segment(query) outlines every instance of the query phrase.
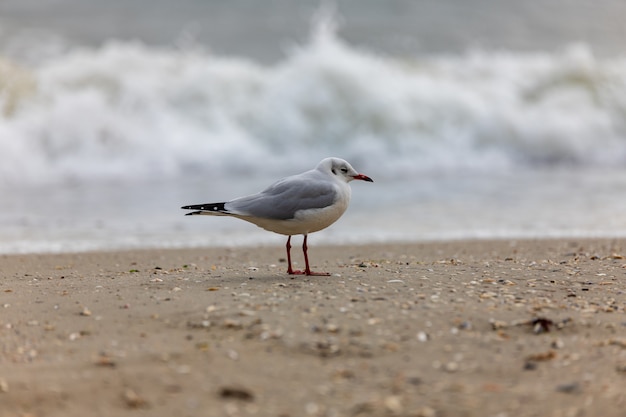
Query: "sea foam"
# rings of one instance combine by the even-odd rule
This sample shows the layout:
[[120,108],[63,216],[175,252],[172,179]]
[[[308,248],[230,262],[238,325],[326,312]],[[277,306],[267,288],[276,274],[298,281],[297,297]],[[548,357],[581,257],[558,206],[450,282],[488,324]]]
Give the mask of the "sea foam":
[[344,157],[366,172],[373,167],[385,177],[459,170],[490,172],[547,165],[620,166],[626,162],[626,59],[622,57],[598,58],[582,44],[557,53],[474,50],[463,54],[413,57],[387,56],[351,46],[325,26],[317,29],[307,43],[292,47],[281,61],[267,66],[239,57],[217,56],[197,46],[183,49],[149,47],[141,43],[111,41],[98,48],[69,50],[35,64],[18,64],[0,56],[0,186],[88,183],[95,181],[170,179],[192,174],[237,176],[261,171],[267,174],[301,171],[329,154]]

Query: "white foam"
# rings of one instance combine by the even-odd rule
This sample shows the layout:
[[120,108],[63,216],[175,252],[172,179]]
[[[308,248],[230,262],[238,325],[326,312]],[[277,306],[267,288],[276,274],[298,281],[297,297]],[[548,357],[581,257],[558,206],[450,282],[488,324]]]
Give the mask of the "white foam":
[[[13,65],[0,76],[4,112],[0,116],[0,185],[12,185],[123,180],[167,179],[190,173],[229,175],[275,169],[281,172],[297,171],[329,155],[343,156],[364,170],[376,170],[390,177],[401,174],[453,170],[498,171],[506,168],[553,164],[571,164],[583,166],[618,166],[626,162],[626,58],[618,57],[599,59],[585,46],[576,46],[557,54],[498,51],[475,51],[457,55],[408,59],[378,55],[349,46],[324,25],[308,43],[294,49],[278,64],[266,67],[246,60],[212,55],[198,48],[186,50],[150,48],[139,43],[111,42],[97,49],[75,49],[28,68]],[[31,87],[9,89],[19,81]]]

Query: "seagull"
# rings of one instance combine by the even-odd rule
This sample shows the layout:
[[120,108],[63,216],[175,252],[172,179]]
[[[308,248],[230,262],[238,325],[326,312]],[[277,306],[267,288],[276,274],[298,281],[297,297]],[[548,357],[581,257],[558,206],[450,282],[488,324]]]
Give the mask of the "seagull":
[[[348,183],[353,180],[373,182],[371,178],[357,172],[346,160],[330,157],[322,160],[314,169],[279,180],[261,192],[224,202],[191,205],[180,207],[186,210],[195,210],[185,215],[210,215],[235,217],[252,223],[266,230],[288,236],[286,246],[288,267],[287,273],[291,275],[306,275],[329,276],[330,274],[311,271],[307,252],[307,240],[308,234],[327,228],[342,216],[348,206],[351,195],[351,189]],[[304,235],[302,250],[304,255],[305,271],[292,269],[290,249],[292,235]]]

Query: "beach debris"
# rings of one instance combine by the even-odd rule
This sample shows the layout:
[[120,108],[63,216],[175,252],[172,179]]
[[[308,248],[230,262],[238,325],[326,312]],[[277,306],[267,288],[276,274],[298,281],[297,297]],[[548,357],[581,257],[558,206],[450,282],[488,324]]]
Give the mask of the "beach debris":
[[254,395],[252,391],[246,388],[238,386],[224,386],[219,389],[219,397],[226,399],[232,399],[244,401],[254,401]]
[[532,361],[526,361],[524,364],[523,369],[529,371],[536,370],[537,368],[537,363]]
[[381,415],[385,415],[389,410],[384,409],[385,406],[380,399],[372,400],[359,403],[354,405],[352,412],[352,416],[362,416]]
[[555,349],[561,349],[564,347],[564,343],[562,339],[556,339],[551,342],[551,347]]
[[333,323],[330,323],[326,325],[326,331],[330,333],[338,333],[340,329],[341,328],[337,325]]
[[479,298],[484,299],[489,299],[497,297],[498,294],[494,292],[488,291],[487,291],[480,294]]
[[449,362],[444,365],[444,370],[450,373],[453,373],[459,370],[459,364],[455,362]]
[[4,378],[0,378],[0,393],[5,393],[9,392],[9,387],[8,383]]
[[558,356],[557,355],[556,351],[551,349],[547,351],[528,355],[526,358],[526,361],[535,362],[540,362],[549,361],[554,359]]
[[500,330],[509,327],[509,325],[507,322],[500,320],[490,319],[489,321],[492,327],[492,330]]
[[101,352],[95,360],[95,365],[100,367],[104,367],[113,368],[117,365],[113,358],[104,352]]
[[195,344],[195,348],[199,350],[199,351],[206,352],[210,350],[210,346],[208,342],[199,342]]
[[571,383],[561,384],[556,387],[556,391],[559,392],[568,394],[572,394],[579,393],[582,389],[579,383],[577,382],[573,382]]
[[458,324],[457,328],[461,330],[472,330],[472,324],[471,322],[466,320],[467,321],[464,321],[459,324]]
[[256,316],[257,313],[255,311],[247,309],[243,309],[238,312],[238,315],[244,317],[249,317]]
[[315,352],[321,357],[330,357],[339,355],[341,351],[340,345],[336,342],[334,338],[329,338],[325,340],[320,340],[314,343],[312,347]]
[[416,386],[417,386],[423,383],[424,382],[422,379],[422,378],[415,376],[410,376],[406,378],[406,382],[411,385]]
[[[404,411],[405,413],[402,396],[398,395],[390,395],[383,398],[379,398],[355,404],[350,415],[356,416],[403,415]],[[435,414],[425,414],[425,416],[433,417]]]
[[239,320],[227,318],[223,321],[222,326],[223,328],[230,329],[239,330],[243,328],[243,323]]
[[92,313],[87,307],[83,306],[83,308],[81,312],[79,314],[82,316],[91,316],[92,314]]
[[550,328],[554,325],[553,321],[549,319],[541,317],[539,317],[532,320],[528,323],[526,324],[531,324],[533,328],[533,332],[536,334],[545,333],[550,332]]
[[403,411],[402,398],[398,395],[391,395],[384,398],[383,402],[386,409],[393,414],[401,414]]
[[131,388],[126,388],[123,393],[122,397],[127,407],[132,409],[136,409],[146,407],[148,404],[146,400],[139,395]]
[[336,370],[335,371],[332,375],[333,379],[333,380],[338,381],[353,380],[356,376],[355,372],[353,370],[345,368],[341,368]]
[[490,319],[490,323],[492,327],[492,330],[499,330],[511,327],[526,326],[531,326],[534,334],[548,333],[554,328],[560,330],[573,320],[569,318],[566,318],[560,321],[556,322],[551,319],[544,317],[535,317],[535,318],[523,320],[515,320],[508,323],[500,320]]
[[626,338],[611,338],[600,342],[600,346],[617,346],[626,349]]
[[205,329],[210,327],[212,323],[208,320],[194,321],[192,321],[191,320],[187,322],[187,327],[194,329]]

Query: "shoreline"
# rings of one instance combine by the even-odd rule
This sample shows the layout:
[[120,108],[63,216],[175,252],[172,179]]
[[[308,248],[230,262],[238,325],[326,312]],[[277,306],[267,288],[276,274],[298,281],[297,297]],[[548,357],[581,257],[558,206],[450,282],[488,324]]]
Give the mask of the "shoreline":
[[[162,415],[255,416],[483,416],[487,415],[620,416],[626,404],[626,239],[509,239],[324,246],[309,246],[312,269],[332,273],[329,277],[287,276],[284,246],[176,249],[151,249],[61,254],[0,255],[1,272],[0,289],[0,416]],[[301,249],[296,243],[291,251],[295,261],[302,265]]]

